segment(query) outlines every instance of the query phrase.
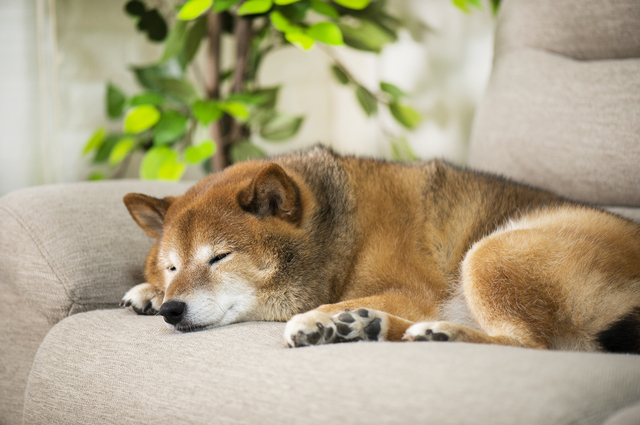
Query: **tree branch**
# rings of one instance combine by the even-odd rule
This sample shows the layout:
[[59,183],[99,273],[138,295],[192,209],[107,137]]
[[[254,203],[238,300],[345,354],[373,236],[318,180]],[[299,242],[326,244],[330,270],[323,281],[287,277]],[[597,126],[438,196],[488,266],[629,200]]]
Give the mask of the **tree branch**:
[[[207,58],[208,80],[206,83],[207,95],[209,99],[220,99],[220,43],[222,28],[221,14],[211,11],[208,17],[208,30],[207,34],[208,42],[208,54]],[[211,168],[214,172],[221,171],[227,164],[224,142],[221,126],[222,124],[221,120],[218,120],[211,124],[211,136],[218,148],[215,154],[211,159]]]

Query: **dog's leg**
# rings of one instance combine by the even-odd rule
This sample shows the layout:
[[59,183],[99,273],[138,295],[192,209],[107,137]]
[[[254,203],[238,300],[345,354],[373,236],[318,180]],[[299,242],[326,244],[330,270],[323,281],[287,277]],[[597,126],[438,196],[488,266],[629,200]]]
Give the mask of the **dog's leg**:
[[461,271],[461,284],[466,304],[472,316],[479,325],[481,332],[453,323],[442,321],[421,322],[411,326],[403,339],[411,341],[454,341],[506,345],[543,349],[549,348],[552,336],[558,326],[558,304],[564,297],[559,280],[562,274],[562,270],[554,270],[548,265],[557,263],[549,260],[551,247],[558,250],[559,242],[554,245],[541,238],[540,232],[522,229],[518,231],[499,232],[480,241],[465,256]]
[[502,335],[488,335],[454,323],[443,321],[437,321],[435,322],[419,322],[409,327],[402,339],[405,341],[441,341],[464,342],[490,344],[507,345],[543,349],[547,348],[545,344],[536,341],[536,339],[522,332]]
[[158,314],[164,298],[164,293],[155,287],[148,283],[143,283],[133,287],[125,294],[120,303],[120,306],[125,307],[131,307],[137,314],[153,315]]
[[414,323],[399,317],[376,309],[386,305],[384,296],[374,296],[361,299],[351,300],[335,304],[328,304],[311,311],[293,316],[287,323],[285,330],[285,339],[290,347],[295,347],[342,342],[369,341],[400,341],[404,332]]

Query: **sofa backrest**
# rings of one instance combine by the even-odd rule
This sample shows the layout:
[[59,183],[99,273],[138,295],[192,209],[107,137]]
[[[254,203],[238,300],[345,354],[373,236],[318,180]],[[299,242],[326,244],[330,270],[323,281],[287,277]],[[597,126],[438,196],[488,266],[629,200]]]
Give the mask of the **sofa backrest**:
[[471,167],[504,175],[513,179],[548,189],[576,200],[603,205],[638,207],[640,203],[640,0],[503,0],[498,19],[493,72],[485,95],[476,115],[472,136],[469,163]]

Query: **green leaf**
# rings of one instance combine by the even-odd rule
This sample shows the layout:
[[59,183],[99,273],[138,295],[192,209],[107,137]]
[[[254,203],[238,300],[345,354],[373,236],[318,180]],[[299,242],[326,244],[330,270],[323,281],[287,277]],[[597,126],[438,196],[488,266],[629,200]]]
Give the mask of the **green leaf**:
[[290,22],[280,11],[272,11],[269,16],[272,23],[275,28],[284,33],[293,32],[301,32],[302,30],[301,28],[293,25]]
[[287,114],[279,114],[260,128],[260,136],[264,139],[270,141],[282,141],[293,137],[299,130],[305,117],[295,116]]
[[311,8],[316,12],[325,16],[333,18],[337,18],[340,16],[337,10],[330,4],[324,1],[320,0],[311,0]]
[[402,125],[408,129],[412,130],[416,128],[421,121],[421,117],[419,113],[414,109],[409,106],[401,104],[397,102],[391,102],[389,106],[390,111],[394,118]]
[[147,180],[156,179],[176,181],[180,179],[186,167],[185,163],[179,160],[178,153],[166,146],[157,146],[152,148],[144,155],[140,168],[140,178]]
[[338,4],[347,8],[358,10],[362,10],[370,4],[371,0],[334,0],[334,2]]
[[398,161],[415,161],[419,159],[419,158],[413,151],[406,138],[403,137],[395,141],[391,141],[392,156],[393,160]]
[[185,158],[187,162],[193,165],[197,164],[205,160],[211,158],[215,154],[217,147],[215,143],[211,140],[207,140],[202,142],[196,146],[189,146],[185,151]]
[[185,134],[187,126],[188,119],[189,118],[173,110],[165,110],[162,114],[160,119],[153,129],[153,143],[156,145],[160,145],[169,144],[175,141]]
[[331,66],[331,70],[334,76],[339,83],[343,85],[347,85],[350,81],[348,76],[347,75],[339,66],[335,65]]
[[355,49],[379,53],[384,45],[397,41],[397,36],[380,25],[365,19],[361,19],[357,27],[339,23],[338,26],[342,32],[345,44]]
[[160,91],[157,82],[158,79],[163,78],[181,78],[183,75],[183,71],[177,59],[170,59],[170,60],[154,65],[142,67],[132,67],[138,83],[145,88],[156,92]]
[[146,10],[146,6],[141,1],[137,0],[129,0],[125,5],[125,10],[127,14],[138,17],[143,15],[144,14]]
[[97,164],[103,163],[107,161],[110,155],[111,151],[117,143],[122,137],[121,135],[108,135],[104,140],[101,146],[99,147],[93,160],[94,163]]
[[103,144],[106,133],[106,127],[100,127],[94,132],[85,145],[82,154],[83,156],[87,155],[91,151],[99,149]]
[[179,54],[182,50],[185,43],[187,37],[187,33],[188,23],[184,21],[178,20],[170,31],[168,36],[165,42],[165,49],[160,61],[165,61]]
[[191,83],[183,79],[171,78],[159,78],[154,81],[159,91],[176,100],[177,101],[187,105],[191,104],[197,100],[199,96],[196,90]]
[[500,8],[501,0],[491,0],[492,10],[494,16],[497,15],[499,8]]
[[303,33],[290,32],[285,34],[285,39],[297,47],[303,50],[308,50],[312,48],[315,43],[313,38]]
[[249,141],[241,141],[230,146],[229,152],[229,156],[231,163],[235,163],[240,162],[247,160],[264,158],[267,155],[259,147],[253,144]]
[[197,100],[192,106],[192,111],[196,119],[203,125],[207,125],[221,118],[223,114],[223,110],[219,106],[218,101],[211,101]]
[[213,3],[213,0],[188,0],[182,7],[178,15],[178,19],[185,21],[194,19],[198,17],[210,9]]
[[250,125],[255,125],[262,126],[266,124],[270,121],[274,119],[277,113],[274,109],[270,108],[266,108],[258,107],[260,108],[255,108],[252,112],[250,117],[248,121]]
[[275,86],[271,87],[267,87],[256,90],[250,93],[253,95],[259,96],[263,98],[263,102],[257,103],[263,108],[274,108],[277,102],[278,94],[281,86]]
[[155,125],[160,120],[160,112],[153,105],[142,105],[133,108],[128,111],[124,121],[124,132],[129,133],[136,134],[148,129]]
[[131,97],[127,103],[129,107],[144,105],[160,105],[164,103],[165,99],[160,95],[155,93],[149,92],[144,93],[140,94]]
[[94,172],[86,179],[89,181],[95,181],[104,180],[105,178],[104,173],[98,172]]
[[178,57],[179,61],[184,69],[194,58],[199,48],[201,43],[207,32],[207,16],[202,16],[195,21],[195,23],[189,28],[183,48]]
[[278,9],[290,22],[299,22],[305,19],[306,13],[311,4],[307,1],[302,1],[294,3],[284,6],[279,6]]
[[231,7],[238,3],[241,0],[215,0],[213,7],[213,11],[217,13],[219,13],[227,10]]
[[343,45],[344,43],[342,33],[337,25],[333,23],[327,22],[321,22],[313,25],[306,30],[307,34],[317,40],[326,44],[331,45]]
[[157,9],[152,9],[144,12],[138,21],[137,28],[141,31],[146,32],[148,39],[155,42],[160,42],[166,39],[168,28],[167,24],[164,18]]
[[355,92],[357,98],[361,106],[365,112],[367,116],[371,116],[377,113],[377,101],[371,92],[362,86],[358,85]]
[[229,101],[231,102],[224,102],[219,104],[221,109],[226,112],[233,117],[242,121],[247,120],[249,116],[249,112],[245,106],[238,102]]
[[278,5],[288,5],[299,1],[301,0],[274,0],[274,3]]
[[452,2],[455,6],[461,10],[466,13],[470,13],[471,11],[471,6],[479,9],[483,8],[480,0],[452,0]]
[[384,92],[388,94],[395,100],[397,100],[401,98],[406,96],[406,93],[396,86],[390,83],[384,82],[380,82],[380,89]]
[[237,11],[238,15],[245,15],[258,14],[266,12],[270,10],[273,5],[273,0],[248,0],[242,4]]
[[108,83],[107,87],[106,100],[107,106],[107,113],[110,118],[114,119],[118,118],[122,115],[126,98],[126,97],[122,91],[112,84]]
[[128,137],[121,138],[115,145],[111,151],[109,157],[109,163],[111,166],[115,166],[121,163],[130,153],[136,145],[136,139],[130,136],[126,136]]

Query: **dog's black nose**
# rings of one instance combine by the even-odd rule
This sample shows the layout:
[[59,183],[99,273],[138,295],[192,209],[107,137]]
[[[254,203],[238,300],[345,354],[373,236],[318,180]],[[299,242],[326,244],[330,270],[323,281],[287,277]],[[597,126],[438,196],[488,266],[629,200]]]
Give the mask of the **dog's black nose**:
[[175,325],[179,323],[182,319],[185,313],[186,309],[186,303],[181,301],[175,300],[170,300],[162,304],[159,312],[164,318],[165,322]]

